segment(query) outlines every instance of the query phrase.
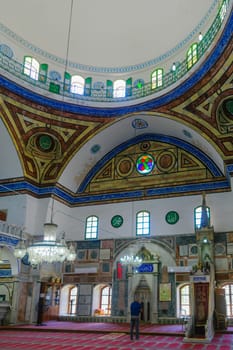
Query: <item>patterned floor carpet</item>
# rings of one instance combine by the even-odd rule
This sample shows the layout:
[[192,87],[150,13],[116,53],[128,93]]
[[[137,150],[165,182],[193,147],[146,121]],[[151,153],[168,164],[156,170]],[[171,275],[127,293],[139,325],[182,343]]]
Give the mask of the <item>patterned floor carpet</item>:
[[66,350],[70,349],[91,350],[105,350],[128,350],[132,349],[141,350],[172,349],[181,350],[233,350],[233,328],[229,326],[225,333],[216,333],[211,343],[206,344],[195,342],[184,342],[184,327],[181,325],[160,325],[140,324],[140,339],[131,341],[129,338],[129,324],[96,322],[86,323],[76,322],[50,321],[45,324],[40,326],[34,325],[28,325],[0,327],[0,350]]
[[[28,330],[39,331],[37,330],[46,331],[57,331],[78,332],[107,333],[111,332],[118,333],[129,333],[129,323],[120,323],[98,322],[79,322],[57,321],[48,321],[43,325],[39,326],[30,324],[31,325],[21,325],[6,327],[3,329]],[[171,335],[184,336],[184,327],[181,325],[162,325],[140,324],[140,330],[141,334],[167,334]]]
[[0,349],[5,350],[73,350],[77,349],[82,350],[129,350],[133,349],[138,350],[159,350],[163,349],[176,350],[233,350],[233,334],[216,334],[214,338],[210,344],[184,343],[182,337],[163,335],[141,335],[139,340],[135,340],[131,341],[128,334],[122,333],[75,333],[49,331],[45,332],[40,330],[36,332],[28,330],[21,331],[7,330],[0,329]]

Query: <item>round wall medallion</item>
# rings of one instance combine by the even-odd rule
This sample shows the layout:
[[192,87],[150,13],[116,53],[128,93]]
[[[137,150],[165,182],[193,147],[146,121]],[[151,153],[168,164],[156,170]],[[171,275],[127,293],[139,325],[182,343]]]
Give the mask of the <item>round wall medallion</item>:
[[158,155],[157,160],[157,167],[160,171],[165,172],[171,171],[174,167],[176,163],[176,158],[173,152],[169,151],[164,151]]
[[96,153],[100,150],[101,146],[98,144],[94,144],[96,145],[93,145],[91,149],[91,153],[95,154]]
[[111,221],[111,225],[116,228],[118,228],[123,224],[123,220],[122,216],[118,215],[116,215],[112,217]]
[[132,161],[133,160],[128,157],[124,157],[120,159],[119,160],[116,165],[116,170],[118,174],[119,175],[123,177],[129,176],[132,172],[134,168],[134,165]]
[[215,246],[215,255],[224,255],[226,253],[226,249],[224,244],[220,243],[216,243]]
[[145,141],[141,143],[140,148],[142,152],[147,152],[151,147],[151,143],[149,141]]
[[197,255],[198,251],[198,249],[197,245],[192,245],[190,248],[190,254],[193,255]]
[[43,151],[51,151],[52,147],[53,149],[54,143],[54,142],[51,136],[46,134],[42,134],[40,135],[39,135],[37,139],[38,145],[39,148]]
[[178,222],[179,218],[179,214],[175,211],[171,211],[166,214],[166,218],[165,218],[167,223],[170,224],[176,224]]

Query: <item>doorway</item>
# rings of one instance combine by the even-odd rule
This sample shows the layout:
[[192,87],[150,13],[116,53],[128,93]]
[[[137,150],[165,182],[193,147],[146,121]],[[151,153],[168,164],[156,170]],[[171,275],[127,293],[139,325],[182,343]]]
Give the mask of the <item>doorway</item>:
[[151,322],[151,292],[149,287],[147,284],[147,283],[144,278],[142,278],[135,292],[135,295],[137,295],[139,299],[142,304],[141,321],[147,323]]

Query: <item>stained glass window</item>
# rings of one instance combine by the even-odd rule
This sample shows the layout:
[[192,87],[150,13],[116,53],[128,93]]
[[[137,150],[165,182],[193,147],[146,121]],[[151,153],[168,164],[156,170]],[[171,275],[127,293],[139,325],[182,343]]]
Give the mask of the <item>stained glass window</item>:
[[161,68],[159,68],[155,70],[152,74],[152,89],[154,89],[162,86],[163,84],[163,69]]
[[150,173],[153,170],[154,166],[154,160],[152,156],[147,154],[145,154],[141,156],[137,159],[136,165],[137,171],[141,174],[145,175]]
[[186,61],[187,63],[187,68],[189,69],[197,62],[198,58],[198,54],[197,47],[198,47],[197,43],[193,43],[195,44],[192,44],[187,53]]

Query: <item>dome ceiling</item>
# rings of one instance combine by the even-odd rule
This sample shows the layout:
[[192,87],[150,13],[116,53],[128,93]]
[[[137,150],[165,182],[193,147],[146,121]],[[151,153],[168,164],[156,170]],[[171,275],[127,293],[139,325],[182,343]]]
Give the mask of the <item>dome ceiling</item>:
[[138,0],[120,0],[116,1],[102,0],[95,1],[91,0],[45,0],[35,1],[23,0],[19,1],[9,0],[1,2],[0,22],[21,38],[37,48],[50,54],[64,59],[68,56],[69,61],[92,66],[105,67],[119,67],[142,63],[160,56],[177,47],[180,43],[191,39],[195,42],[200,31],[207,27],[216,14],[216,0],[149,0],[145,2]]

